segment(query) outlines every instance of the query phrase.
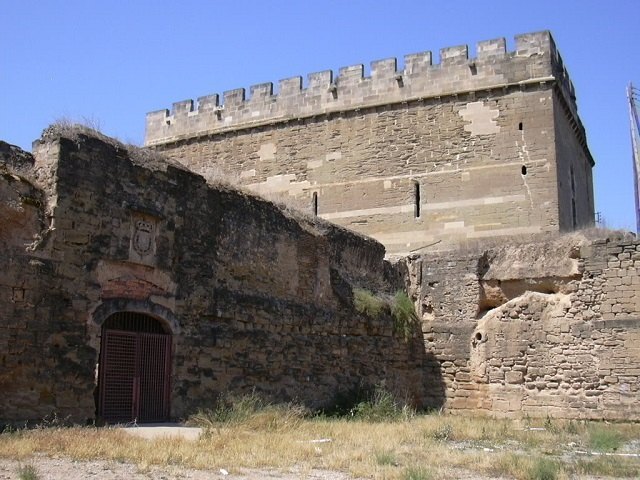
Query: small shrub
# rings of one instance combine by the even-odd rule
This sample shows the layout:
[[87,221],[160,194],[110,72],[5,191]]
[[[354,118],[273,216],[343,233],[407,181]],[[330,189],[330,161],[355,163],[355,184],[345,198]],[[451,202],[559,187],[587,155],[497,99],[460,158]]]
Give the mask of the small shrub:
[[17,472],[19,480],[38,480],[40,477],[36,467],[30,464],[28,464],[23,466],[19,466]]
[[544,458],[540,458],[535,460],[528,470],[526,479],[531,480],[557,480],[560,467],[556,461]]
[[423,467],[408,467],[403,473],[401,478],[404,480],[429,480],[433,479],[433,474],[427,469]]
[[376,464],[382,466],[397,466],[398,464],[395,454],[391,451],[385,451],[380,451],[375,453]]
[[415,412],[412,408],[405,404],[401,404],[394,398],[393,394],[386,389],[383,383],[376,386],[370,399],[360,403],[353,408],[351,413],[353,418],[373,422],[406,420],[414,416]]
[[415,311],[415,306],[407,294],[402,291],[398,291],[394,297],[391,309],[391,313],[394,319],[394,332],[398,335],[402,336],[407,341],[412,335],[418,322],[418,317]]
[[297,426],[310,413],[304,406],[293,403],[276,405],[266,402],[254,392],[250,394],[239,396],[221,396],[213,410],[202,410],[189,418],[188,424],[199,426],[207,430],[232,425],[242,425],[255,429],[274,431]]
[[620,433],[615,430],[609,428],[605,428],[601,426],[597,426],[589,429],[589,446],[595,450],[603,452],[610,452],[618,450],[622,443],[622,437]]
[[354,308],[360,313],[372,317],[378,317],[380,314],[387,305],[385,301],[371,292],[365,289],[355,288],[353,291]]
[[436,428],[436,430],[432,432],[432,438],[437,441],[441,442],[446,441],[452,439],[453,433],[453,427],[448,423],[445,424]]

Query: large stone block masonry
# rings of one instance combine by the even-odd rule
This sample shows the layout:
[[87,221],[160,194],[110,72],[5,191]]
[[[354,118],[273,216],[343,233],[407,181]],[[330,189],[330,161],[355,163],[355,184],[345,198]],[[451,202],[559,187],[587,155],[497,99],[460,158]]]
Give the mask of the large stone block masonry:
[[415,251],[448,248],[451,244],[477,243],[489,237],[527,236],[573,229],[593,224],[594,208],[592,180],[593,161],[577,111],[575,91],[549,31],[516,36],[514,51],[507,52],[504,38],[477,43],[476,58],[469,58],[467,45],[440,49],[440,63],[435,63],[431,51],[404,56],[404,68],[399,70],[395,58],[371,62],[371,75],[365,78],[362,64],[341,68],[336,77],[331,70],[310,74],[304,88],[301,76],[281,80],[276,94],[270,82],[252,86],[248,98],[243,88],[224,93],[222,105],[218,94],[175,103],[172,109],[147,114],[146,143],[212,180],[223,175],[259,193],[282,198],[304,210],[380,240],[390,254],[405,254]]
[[[425,354],[418,335],[409,340],[395,334],[389,313],[372,319],[354,310],[352,290],[356,287],[392,294],[394,286],[382,244],[314,217],[296,214],[256,197],[222,185],[208,185],[201,176],[149,152],[128,149],[110,139],[78,130],[53,128],[37,142],[33,155],[0,143],[0,217],[2,221],[0,273],[0,423],[40,419],[55,412],[60,418],[81,422],[94,421],[99,416],[123,421],[182,418],[202,408],[213,408],[220,394],[254,392],[274,401],[296,400],[316,409],[332,405],[337,396],[382,382],[420,407],[426,400]],[[155,356],[141,371],[126,355],[128,342],[157,342],[159,335],[170,338],[169,357]],[[164,382],[159,394],[146,381]],[[166,370],[157,375],[151,370],[166,363]],[[155,412],[154,404],[166,405],[167,411]],[[132,321],[136,325],[147,333],[131,332]],[[108,370],[109,359],[120,363]]]

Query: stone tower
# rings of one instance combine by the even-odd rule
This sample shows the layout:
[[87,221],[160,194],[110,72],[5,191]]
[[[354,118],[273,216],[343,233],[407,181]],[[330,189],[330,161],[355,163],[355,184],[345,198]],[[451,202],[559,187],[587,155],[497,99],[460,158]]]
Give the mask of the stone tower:
[[586,226],[593,222],[592,158],[577,110],[574,89],[549,31],[516,36],[515,51],[507,52],[504,38],[477,43],[476,58],[469,58],[467,45],[440,49],[440,63],[433,63],[431,51],[404,56],[404,68],[398,69],[396,58],[371,62],[371,77],[364,77],[363,64],[341,68],[335,78],[331,70],[309,74],[305,87],[301,76],[281,80],[276,94],[271,83],[253,85],[248,99],[243,88],[224,92],[222,104],[217,94],[172,104],[174,109],[148,113],[146,123],[146,143],[210,179],[224,172],[254,191],[290,197],[309,212],[380,240],[390,254],[402,254],[490,237],[537,234]]

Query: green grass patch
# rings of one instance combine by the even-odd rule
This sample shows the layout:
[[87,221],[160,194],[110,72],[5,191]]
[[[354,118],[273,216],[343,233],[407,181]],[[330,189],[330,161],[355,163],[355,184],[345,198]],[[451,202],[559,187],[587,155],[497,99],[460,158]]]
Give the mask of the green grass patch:
[[403,471],[401,478],[403,480],[432,480],[434,477],[431,471],[424,467],[409,467]]
[[602,452],[613,452],[619,449],[623,442],[623,435],[615,429],[602,425],[598,425],[589,429],[589,446],[593,449]]
[[374,318],[379,316],[388,305],[386,301],[368,290],[359,288],[355,288],[353,291],[354,308],[360,313]]
[[397,466],[398,462],[396,456],[393,451],[385,450],[383,451],[379,451],[375,453],[375,460],[377,465],[384,466]]

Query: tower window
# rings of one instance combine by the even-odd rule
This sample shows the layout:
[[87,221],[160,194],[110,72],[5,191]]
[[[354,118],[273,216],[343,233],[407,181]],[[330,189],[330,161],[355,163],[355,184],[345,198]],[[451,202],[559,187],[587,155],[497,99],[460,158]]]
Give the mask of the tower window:
[[313,192],[312,201],[312,207],[313,213],[316,217],[318,214],[318,194],[317,192]]
[[416,218],[420,218],[420,200],[421,202],[420,193],[420,186],[419,182],[415,181],[414,182],[414,217]]

